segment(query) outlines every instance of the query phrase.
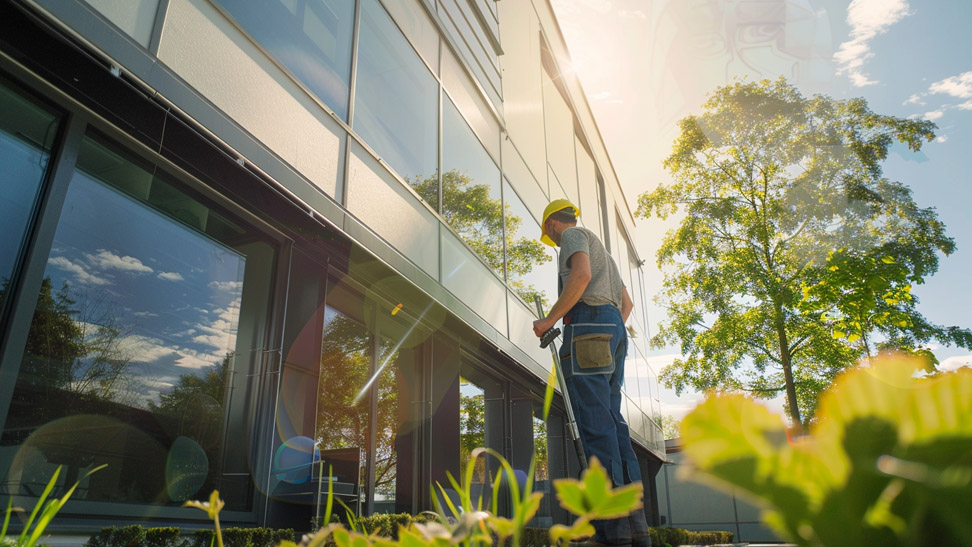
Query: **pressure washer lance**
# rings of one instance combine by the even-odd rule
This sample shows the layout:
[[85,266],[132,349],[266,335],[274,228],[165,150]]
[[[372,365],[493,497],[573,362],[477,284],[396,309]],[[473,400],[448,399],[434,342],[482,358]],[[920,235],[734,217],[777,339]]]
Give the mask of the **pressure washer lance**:
[[[574,445],[581,471],[587,469],[587,458],[583,446],[571,402],[559,356],[556,346],[553,342],[561,333],[560,328],[552,327],[541,336],[540,343],[540,348],[550,347],[556,369],[556,373],[566,409],[569,429]],[[535,301],[539,317],[545,317],[539,296],[535,294]]]

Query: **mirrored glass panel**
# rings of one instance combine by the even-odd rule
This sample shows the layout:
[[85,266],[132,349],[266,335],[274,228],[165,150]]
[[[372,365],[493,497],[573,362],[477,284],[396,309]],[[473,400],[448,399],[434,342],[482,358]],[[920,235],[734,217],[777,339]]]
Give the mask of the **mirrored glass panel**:
[[360,24],[353,128],[398,174],[412,185],[427,202],[437,205],[438,117],[438,83],[377,0],[363,0]]
[[46,173],[53,143],[58,130],[58,116],[45,107],[16,90],[4,80],[0,78],[0,167],[0,235],[0,293],[0,313],[9,289],[9,281],[15,267],[40,188]]
[[535,467],[534,476],[534,492],[539,492],[543,494],[540,506],[531,525],[548,528],[553,524],[551,509],[551,500],[554,496],[551,481],[548,448],[547,424],[543,418],[543,405],[537,402],[534,406],[533,425],[533,432]]
[[502,278],[503,274],[503,239],[505,218],[502,200],[500,171],[452,102],[445,96],[443,100],[442,216],[464,241]]
[[347,120],[354,10],[354,0],[288,0],[265,2],[255,2],[248,0],[217,0],[253,38],[284,65],[293,75],[343,119]]
[[481,488],[487,481],[486,460],[482,457],[471,461],[471,454],[476,448],[485,447],[486,420],[485,405],[485,390],[463,377],[460,377],[460,452],[459,456],[460,470],[459,477],[464,477],[469,464],[474,466],[473,481]]
[[505,210],[507,217],[507,281],[510,288],[524,300],[531,310],[535,310],[534,295],[539,295],[544,303],[545,308],[553,304],[557,297],[557,273],[556,254],[553,248],[539,242],[541,231],[539,224],[533,217],[506,180],[504,182]]
[[[180,506],[184,500],[204,497],[218,486],[227,467],[246,476],[247,470],[235,467],[228,455],[248,452],[252,424],[232,414],[248,410],[238,397],[246,397],[257,348],[261,348],[274,252],[267,238],[100,138],[93,135],[84,139],[54,237],[2,438],[2,481],[9,492],[35,497],[58,466],[64,466],[58,485],[82,481],[73,499]],[[226,500],[232,510],[248,509],[248,488]],[[103,463],[109,466],[88,477],[85,473]]]
[[489,448],[502,452],[504,440],[504,425],[505,399],[502,384],[494,378],[468,363],[464,363],[460,368],[459,434],[460,440],[459,469],[462,478],[469,465],[474,466],[471,491],[472,499],[478,499],[481,494],[486,504],[490,498],[491,487],[499,472],[499,463],[495,458],[482,454],[475,460],[471,460],[471,452],[477,448]]

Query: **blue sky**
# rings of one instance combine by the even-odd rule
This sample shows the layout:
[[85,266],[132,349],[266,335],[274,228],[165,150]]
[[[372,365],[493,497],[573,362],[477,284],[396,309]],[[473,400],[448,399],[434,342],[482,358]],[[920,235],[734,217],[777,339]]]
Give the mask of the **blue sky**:
[[176,386],[182,374],[204,375],[235,350],[245,257],[171,220],[79,172],[72,181],[44,276],[50,276],[56,289],[67,283],[81,325],[92,334],[99,324],[120,329],[120,337],[112,356],[128,360],[123,386],[114,399],[143,408]]
[[[939,272],[915,291],[920,301],[919,310],[934,323],[972,327],[972,292],[968,288],[972,266],[972,221],[967,211],[972,198],[968,159],[972,144],[972,2],[962,0],[552,0],[572,57],[570,66],[580,78],[629,201],[670,179],[660,164],[677,136],[676,121],[697,111],[709,91],[736,78],[763,79],[784,75],[807,95],[822,93],[840,99],[863,96],[875,113],[930,119],[938,125],[937,138],[916,155],[898,147],[884,164],[885,177],[909,184],[920,207],[935,207],[959,250],[940,262]],[[652,265],[660,237],[672,224],[654,220],[639,220],[636,233],[638,252],[646,261],[646,291],[650,297],[660,289],[662,276]],[[703,397],[699,394],[675,395],[667,390],[662,392],[662,412],[680,417]],[[972,350],[931,346],[946,369],[972,363]],[[650,360],[656,371],[676,357],[675,348],[654,351]],[[647,304],[652,331],[664,318],[663,309]]]

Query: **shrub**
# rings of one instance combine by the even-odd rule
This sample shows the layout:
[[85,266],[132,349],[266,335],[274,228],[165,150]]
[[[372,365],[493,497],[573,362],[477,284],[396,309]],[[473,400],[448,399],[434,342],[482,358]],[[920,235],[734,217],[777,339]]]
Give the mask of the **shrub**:
[[[285,541],[293,542],[295,538],[294,530],[290,529],[277,530],[268,528],[226,528],[221,531],[225,547],[275,547]],[[213,544],[214,530],[198,530],[193,533],[191,547],[209,547]]]
[[143,545],[146,547],[187,547],[187,540],[181,536],[181,530],[176,527],[158,527],[156,528],[149,528],[145,530],[145,539]]
[[370,535],[377,532],[382,537],[392,538],[397,541],[399,526],[408,528],[413,521],[413,517],[407,513],[401,513],[399,514],[377,514],[359,518],[358,523],[361,530],[365,533]]
[[967,545],[972,533],[972,495],[972,450],[972,369],[963,369],[926,378],[913,377],[925,363],[899,358],[848,371],[821,397],[817,422],[807,437],[791,438],[780,418],[749,399],[737,395],[711,397],[682,421],[682,439],[686,456],[701,472],[721,486],[730,485],[761,500],[766,507],[764,521],[787,540],[802,546],[874,545]]

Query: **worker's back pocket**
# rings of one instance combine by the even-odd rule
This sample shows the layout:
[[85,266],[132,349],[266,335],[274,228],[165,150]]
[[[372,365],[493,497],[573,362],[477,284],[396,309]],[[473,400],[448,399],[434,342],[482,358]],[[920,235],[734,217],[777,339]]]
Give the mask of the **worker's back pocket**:
[[575,328],[571,342],[571,373],[580,375],[609,374],[614,373],[613,336],[609,331],[615,329],[615,325],[598,325],[588,324],[583,326],[579,325]]

